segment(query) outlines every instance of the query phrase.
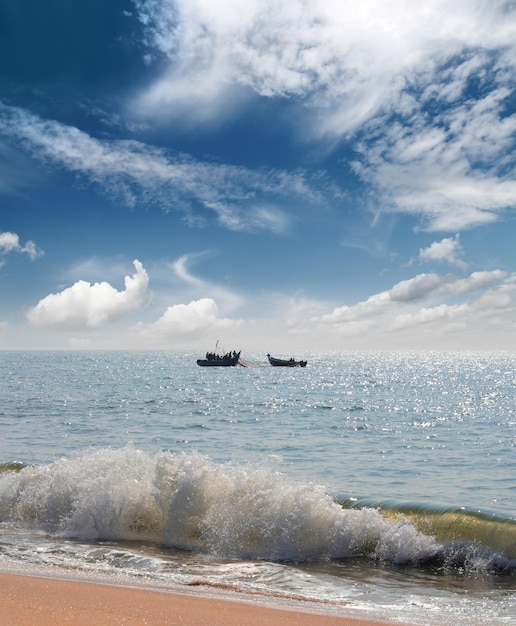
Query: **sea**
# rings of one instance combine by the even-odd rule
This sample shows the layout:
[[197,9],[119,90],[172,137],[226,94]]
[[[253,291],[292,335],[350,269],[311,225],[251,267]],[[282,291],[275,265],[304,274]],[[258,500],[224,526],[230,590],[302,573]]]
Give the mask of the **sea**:
[[171,351],[0,351],[0,570],[84,576],[178,589],[195,586],[321,606],[331,612],[419,625],[516,624],[516,355],[512,353],[278,353],[273,356],[308,359],[306,368],[270,367],[265,353],[242,351],[239,367],[199,367],[196,362],[204,353]]

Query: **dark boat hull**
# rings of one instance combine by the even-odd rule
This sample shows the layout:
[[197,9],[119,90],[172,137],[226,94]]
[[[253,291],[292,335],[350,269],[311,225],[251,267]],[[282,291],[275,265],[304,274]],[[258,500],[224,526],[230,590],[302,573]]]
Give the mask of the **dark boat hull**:
[[276,367],[304,367],[307,365],[307,361],[302,361],[304,360],[297,361],[293,359],[286,360],[284,359],[278,359],[267,355],[270,365]]
[[214,355],[213,358],[205,359],[197,359],[197,365],[204,367],[227,367],[236,366],[238,363],[240,355],[240,351],[231,356],[222,356],[224,357]]

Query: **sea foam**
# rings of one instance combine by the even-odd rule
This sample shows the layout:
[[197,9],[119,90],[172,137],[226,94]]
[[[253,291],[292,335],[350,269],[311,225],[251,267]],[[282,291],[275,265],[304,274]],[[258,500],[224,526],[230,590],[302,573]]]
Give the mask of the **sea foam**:
[[18,473],[8,472],[0,476],[0,521],[20,523],[60,537],[84,540],[134,540],[154,542],[183,549],[226,557],[300,561],[316,559],[367,556],[397,563],[415,563],[437,556],[442,548],[433,537],[423,535],[406,519],[387,519],[375,508],[343,509],[320,485],[293,481],[272,467],[215,463],[205,456],[195,453],[174,454],[163,452],[151,456],[130,446],[119,449],[105,448],[91,451],[75,458],[58,460],[51,464],[26,467]]

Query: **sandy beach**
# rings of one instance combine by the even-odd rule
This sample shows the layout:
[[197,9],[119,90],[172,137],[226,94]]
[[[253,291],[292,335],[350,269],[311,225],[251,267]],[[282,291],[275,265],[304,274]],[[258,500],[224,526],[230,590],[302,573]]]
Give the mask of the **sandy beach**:
[[294,606],[275,606],[250,599],[226,599],[200,593],[183,593],[135,587],[120,586],[109,584],[13,574],[0,573],[0,626],[58,626],[64,624],[94,624],[98,626],[132,625],[170,625],[181,624],[219,626],[235,626],[263,624],[270,626],[286,626],[291,624],[317,626],[379,626],[385,622],[332,614],[330,606],[327,611],[304,603]]

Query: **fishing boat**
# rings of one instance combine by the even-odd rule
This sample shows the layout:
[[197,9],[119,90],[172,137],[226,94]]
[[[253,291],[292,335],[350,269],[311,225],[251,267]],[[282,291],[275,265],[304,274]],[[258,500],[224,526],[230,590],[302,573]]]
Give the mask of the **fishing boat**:
[[240,351],[238,352],[233,351],[221,355],[215,352],[209,353],[211,352],[206,353],[206,359],[197,359],[197,364],[200,366],[216,366],[221,367],[236,366],[238,363],[240,355]]
[[278,367],[304,367],[308,364],[306,360],[296,360],[292,358],[288,359],[289,360],[283,359],[273,358],[270,354],[267,354],[268,359],[271,366]]

